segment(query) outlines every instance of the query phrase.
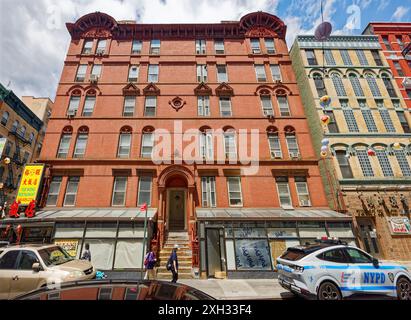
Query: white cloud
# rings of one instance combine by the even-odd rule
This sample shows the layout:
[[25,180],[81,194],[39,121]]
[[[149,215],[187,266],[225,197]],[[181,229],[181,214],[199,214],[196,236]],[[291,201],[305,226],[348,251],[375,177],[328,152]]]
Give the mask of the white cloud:
[[379,6],[377,7],[377,11],[381,11],[385,9],[389,4],[390,0],[380,0]]
[[407,8],[403,6],[402,6],[397,7],[397,8],[392,16],[392,19],[398,21],[402,19],[408,12],[410,8],[409,7]]

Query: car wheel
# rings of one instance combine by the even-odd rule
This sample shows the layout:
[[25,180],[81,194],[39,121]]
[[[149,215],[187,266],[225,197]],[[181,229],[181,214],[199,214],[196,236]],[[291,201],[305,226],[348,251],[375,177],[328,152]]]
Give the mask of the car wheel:
[[325,282],[320,285],[317,296],[318,300],[341,300],[342,296],[339,289],[338,288],[334,283],[330,282]]
[[397,298],[400,300],[411,300],[411,281],[404,277],[401,277],[397,282],[396,288],[397,292]]

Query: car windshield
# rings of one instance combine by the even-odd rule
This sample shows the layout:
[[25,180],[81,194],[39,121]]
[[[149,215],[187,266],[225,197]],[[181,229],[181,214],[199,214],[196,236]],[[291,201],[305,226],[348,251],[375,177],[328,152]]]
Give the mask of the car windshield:
[[47,266],[54,266],[66,263],[70,261],[74,260],[65,250],[60,247],[56,246],[55,247],[51,247],[39,250],[39,254],[46,265]]

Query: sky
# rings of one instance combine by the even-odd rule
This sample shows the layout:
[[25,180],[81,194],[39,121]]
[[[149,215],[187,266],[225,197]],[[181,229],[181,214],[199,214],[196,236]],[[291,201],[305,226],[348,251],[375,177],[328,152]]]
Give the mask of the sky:
[[[19,96],[30,95],[37,97],[50,97],[53,101],[70,40],[69,34],[65,26],[65,22],[74,22],[80,17],[88,13],[98,11],[107,13],[117,20],[135,20],[140,23],[217,23],[223,20],[238,20],[244,15],[250,12],[262,10],[278,16],[287,24],[287,43],[290,48],[297,34],[313,34],[315,28],[321,21],[321,0],[0,0],[0,83],[12,90]],[[394,21],[411,22],[411,5],[409,0],[323,0],[323,17],[333,25],[333,34],[360,34],[370,21]]]

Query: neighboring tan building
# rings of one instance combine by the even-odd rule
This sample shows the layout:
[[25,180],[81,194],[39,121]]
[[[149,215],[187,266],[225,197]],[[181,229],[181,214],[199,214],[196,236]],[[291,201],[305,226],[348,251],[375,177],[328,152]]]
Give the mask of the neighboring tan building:
[[[331,36],[328,41],[320,42],[315,40],[314,36],[297,36],[290,53],[312,135],[316,153],[319,156],[324,137],[329,140],[329,151],[320,163],[320,167],[331,208],[348,211],[353,217],[353,222],[361,247],[374,255],[388,259],[411,259],[411,229],[395,230],[391,228],[409,227],[411,192],[410,144],[411,140],[410,128],[411,118],[379,44],[377,36],[366,36]],[[331,105],[324,108],[320,106],[319,98],[325,95],[331,96]],[[325,128],[320,120],[323,115],[329,116],[330,122]]]
[[411,53],[405,54],[407,46],[410,47],[411,43],[411,22],[370,22],[362,33],[366,35],[377,35],[383,51],[383,53],[386,58],[391,69],[392,74],[395,79],[407,106],[407,108],[411,110]]
[[[1,155],[0,172],[0,180],[3,184],[3,188],[0,192],[1,197],[6,196],[6,198],[0,200],[2,202],[7,200],[9,205],[14,199],[16,195],[21,173],[25,163],[33,162],[38,154],[38,147],[41,145],[42,137],[39,133],[43,125],[43,123],[12,91],[7,89],[0,83],[0,136],[8,139]],[[4,162],[4,158],[10,158],[10,165]]]
[[[159,254],[161,266],[159,277],[171,276],[164,268],[172,245],[179,242],[180,277],[195,275],[198,269],[202,276],[248,277],[252,271],[253,276],[273,277],[275,260],[288,246],[312,241],[320,236],[339,236],[351,243],[355,242],[348,216],[329,209],[318,167],[318,157],[312,145],[310,134],[285,41],[286,27],[278,17],[262,12],[248,14],[238,21],[209,24],[150,24],[122,23],[103,13],[94,13],[81,17],[77,22],[67,24],[71,39],[39,162],[48,164],[43,201],[44,207],[32,221],[41,221],[48,230],[42,240],[63,242],[76,257],[82,253],[84,243],[90,243],[93,264],[100,270],[128,272],[132,277],[141,267],[142,258],[144,213],[139,208],[147,202],[151,245]],[[158,164],[153,157],[156,137],[161,137],[158,129],[167,130],[176,141],[169,153],[163,153],[161,159],[170,162]],[[246,174],[250,166],[235,159],[245,146],[257,146],[257,171],[253,174]],[[196,129],[193,141],[198,153],[182,161],[181,157],[191,144],[177,141],[189,129]],[[257,132],[258,142],[251,141],[253,128]],[[22,223],[21,219],[4,223]]]

